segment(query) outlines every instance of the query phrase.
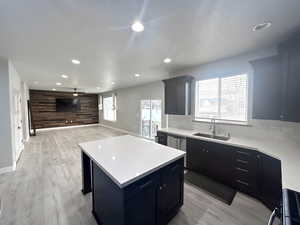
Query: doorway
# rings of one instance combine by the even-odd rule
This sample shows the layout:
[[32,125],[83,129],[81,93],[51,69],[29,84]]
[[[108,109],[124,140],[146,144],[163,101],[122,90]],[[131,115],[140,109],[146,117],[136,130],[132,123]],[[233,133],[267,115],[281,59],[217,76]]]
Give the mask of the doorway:
[[157,100],[147,99],[145,100],[141,100],[141,119],[140,123],[141,125],[140,132],[141,136],[148,138],[153,139],[156,135],[157,130],[161,128],[161,124],[162,112],[161,108],[162,104],[161,105],[161,100]]

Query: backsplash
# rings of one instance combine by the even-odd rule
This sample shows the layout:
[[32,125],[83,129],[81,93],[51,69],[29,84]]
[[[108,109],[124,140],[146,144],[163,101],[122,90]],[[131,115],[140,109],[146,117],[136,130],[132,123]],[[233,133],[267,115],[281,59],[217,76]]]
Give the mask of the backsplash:
[[[229,132],[233,136],[243,138],[250,138],[258,140],[266,140],[270,141],[275,139],[285,141],[292,141],[297,142],[300,146],[300,141],[299,137],[300,131],[300,123],[296,123],[280,121],[262,120],[251,120],[249,126],[245,126],[225,124],[217,124],[217,133],[221,134],[225,134]],[[209,128],[211,124],[203,122],[197,122],[193,121],[193,116],[168,115],[168,127],[173,127],[173,128],[193,130],[203,132],[210,132]]]

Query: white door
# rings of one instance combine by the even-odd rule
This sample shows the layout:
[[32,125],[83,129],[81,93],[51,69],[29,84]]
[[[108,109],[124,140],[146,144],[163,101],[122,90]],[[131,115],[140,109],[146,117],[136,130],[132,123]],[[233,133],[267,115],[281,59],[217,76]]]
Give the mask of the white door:
[[161,111],[161,100],[152,100],[149,99],[145,100],[141,100],[141,136],[153,139],[155,137],[157,129],[161,128],[161,116],[162,118]]
[[16,150],[15,154],[16,158],[16,162],[19,158],[20,154],[22,151],[24,147],[23,140],[22,120],[21,99],[21,95],[18,93],[16,93],[14,97],[15,108],[14,111],[14,117],[15,135],[15,142]]

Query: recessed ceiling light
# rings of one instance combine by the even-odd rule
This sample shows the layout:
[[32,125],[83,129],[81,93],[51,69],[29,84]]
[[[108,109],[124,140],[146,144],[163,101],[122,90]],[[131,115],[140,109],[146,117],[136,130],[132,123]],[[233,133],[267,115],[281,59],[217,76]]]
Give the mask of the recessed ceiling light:
[[52,91],[56,91],[55,87],[54,89],[53,87]]
[[38,81],[34,81],[34,84],[38,84],[39,82]]
[[263,30],[268,28],[271,27],[272,23],[270,22],[266,22],[264,23],[258,24],[254,26],[252,30],[255,31]]
[[80,64],[80,61],[76,59],[72,59],[72,63],[74,64],[78,64],[76,65]]
[[116,83],[114,82],[110,83],[113,85]]
[[133,31],[138,32],[140,32],[144,31],[144,25],[139,21],[135,21],[132,25],[131,27]]
[[164,63],[170,63],[172,60],[170,58],[166,58],[162,61],[164,61]]
[[140,77],[140,74],[135,74],[135,77]]
[[56,83],[57,86],[61,86],[63,84],[59,82]]
[[62,74],[61,77],[65,79],[69,78],[68,77],[68,75]]
[[102,88],[100,87],[96,87],[98,90]]

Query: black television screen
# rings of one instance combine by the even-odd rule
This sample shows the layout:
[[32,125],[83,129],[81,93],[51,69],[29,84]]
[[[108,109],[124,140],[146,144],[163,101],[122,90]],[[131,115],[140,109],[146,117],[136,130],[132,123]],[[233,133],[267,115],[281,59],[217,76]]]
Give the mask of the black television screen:
[[57,98],[56,101],[56,111],[59,112],[75,112],[80,111],[80,99],[74,98]]

